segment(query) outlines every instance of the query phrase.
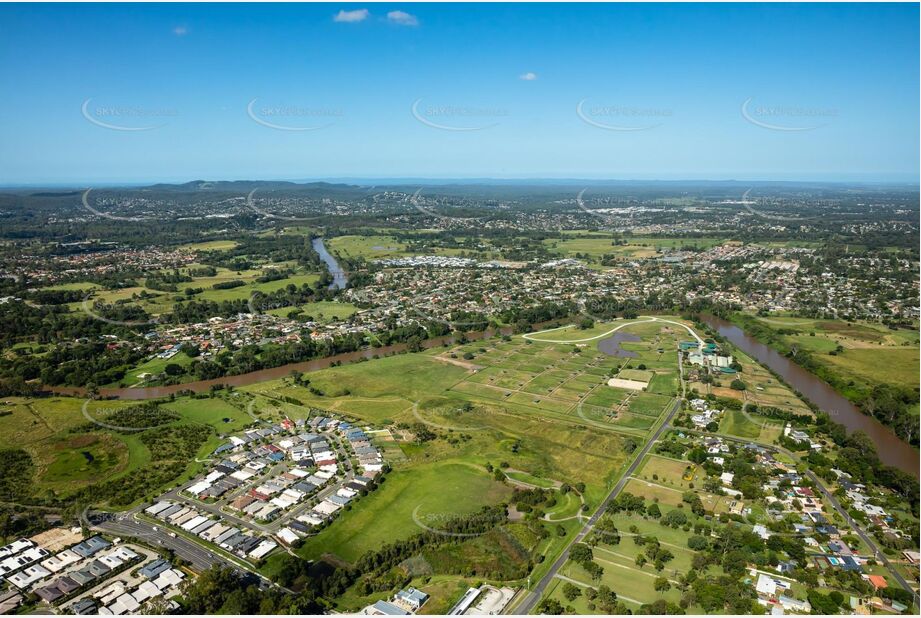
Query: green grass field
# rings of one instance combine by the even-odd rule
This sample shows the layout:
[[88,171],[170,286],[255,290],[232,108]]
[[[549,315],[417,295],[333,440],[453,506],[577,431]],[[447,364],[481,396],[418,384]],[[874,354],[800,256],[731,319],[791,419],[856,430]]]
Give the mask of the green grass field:
[[357,307],[349,303],[326,301],[319,301],[296,306],[298,307],[287,307],[269,310],[267,313],[278,316],[287,317],[294,311],[301,311],[300,315],[305,318],[313,318],[313,320],[322,323],[328,323],[334,321],[346,319],[358,311]]
[[822,362],[834,366],[837,371],[868,385],[879,383],[886,383],[917,386],[919,363],[919,348],[886,348],[874,349],[870,348],[848,349],[838,355],[821,357]]
[[761,433],[761,429],[759,425],[753,422],[748,418],[739,410],[729,409],[724,412],[724,416],[720,424],[720,432],[736,436],[753,439],[757,439]]
[[78,434],[50,440],[42,443],[42,448],[36,451],[34,459],[38,465],[38,474],[42,486],[53,491],[67,492],[80,487],[104,480],[127,468],[130,450],[124,442],[109,434]]
[[[679,577],[692,570],[692,560],[695,552],[687,547],[688,533],[663,526],[652,520],[632,515],[618,514],[610,517],[622,535],[619,544],[600,543],[593,548],[594,561],[604,570],[600,580],[593,580],[583,568],[568,561],[560,571],[562,576],[575,581],[583,590],[589,586],[596,588],[603,583],[615,591],[628,608],[636,612],[640,605],[664,598],[676,604],[682,596],[676,585]],[[660,573],[650,563],[641,567],[636,565],[635,556],[643,550],[633,542],[631,533],[627,532],[634,525],[640,534],[655,537],[675,556]],[[562,594],[564,581],[558,579],[545,591],[545,597],[557,599],[565,606],[572,606],[575,612],[585,614],[599,613],[599,609],[589,609],[584,594],[569,602]],[[664,577],[672,582],[672,588],[665,592],[655,591],[654,584],[657,577]],[[694,605],[687,612],[694,612]]]
[[368,260],[381,259],[403,256],[407,254],[405,244],[398,241],[393,236],[380,235],[362,236],[348,235],[331,238],[325,241],[330,252],[348,258],[362,257]]
[[[417,255],[421,252],[411,250],[410,246],[405,242],[399,241],[393,236],[383,233],[371,235],[349,235],[333,237],[327,240],[326,244],[330,252],[345,258],[362,258],[366,260],[374,260]],[[462,253],[462,249],[429,246],[425,252],[441,255],[456,255]]]
[[220,434],[225,434],[241,430],[252,422],[251,418],[247,415],[242,405],[236,406],[221,398],[205,398],[201,399],[179,398],[174,401],[164,404],[164,408],[178,412],[181,416],[184,422],[191,422],[211,425]]
[[84,290],[88,291],[92,289],[97,289],[99,288],[98,284],[90,282],[71,282],[69,283],[65,283],[46,286],[40,289],[47,290],[57,290],[61,291],[78,290]]
[[[581,372],[578,368],[607,365],[610,370],[618,366],[620,360],[587,353],[572,365],[578,369],[556,371],[557,378],[549,378],[543,390],[566,391],[549,397],[532,394],[520,388],[537,374],[510,368],[516,357],[523,357],[537,368],[574,363],[566,346],[528,345],[522,338],[507,342],[495,339],[445,349],[440,347],[423,354],[401,355],[311,373],[307,376],[319,395],[285,380],[245,387],[246,392],[291,396],[309,406],[335,411],[361,421],[376,423],[428,423],[438,431],[469,432],[470,440],[463,445],[447,446],[437,442],[423,445],[402,444],[407,466],[457,457],[462,452],[475,465],[508,461],[513,469],[525,470],[538,477],[572,483],[580,481],[587,483],[587,499],[597,499],[625,461],[625,454],[618,449],[623,437],[614,430],[643,433],[642,429],[606,424],[607,433],[588,428],[586,422],[573,412],[580,395],[601,384],[604,377]],[[470,362],[483,369],[476,371],[448,362],[452,354],[459,359],[466,350],[477,356]],[[473,405],[470,412],[457,412],[466,401]],[[576,453],[571,445],[582,445]]]
[[[299,272],[284,279],[260,283],[256,280],[268,270],[276,269],[286,264],[266,264],[264,268],[258,268],[242,271],[235,271],[224,268],[217,268],[217,274],[213,276],[194,277],[193,281],[176,284],[177,292],[170,292],[146,288],[142,285],[114,290],[101,290],[95,287],[78,287],[74,289],[94,289],[94,294],[86,301],[90,304],[99,301],[109,304],[117,302],[129,302],[144,309],[148,314],[156,316],[168,313],[176,302],[183,302],[190,299],[218,302],[233,300],[249,299],[255,292],[270,293],[292,284],[299,287],[305,284],[311,285],[319,279],[319,275],[315,273]],[[214,289],[214,285],[235,280],[243,281],[244,285],[228,289]],[[75,302],[67,305],[71,311],[82,311],[83,302]],[[185,289],[203,289],[192,297],[185,296]],[[70,284],[80,286],[85,284]]]
[[[152,455],[135,432],[114,431],[91,423],[82,413],[83,399],[63,397],[43,398],[15,398],[6,399],[1,408],[13,413],[0,417],[0,448],[22,448],[30,454],[35,467],[34,492],[39,495],[49,491],[65,496],[83,488],[119,477],[150,464]],[[200,448],[199,456],[207,456],[221,441],[218,435],[241,429],[252,421],[241,406],[235,406],[220,398],[194,399],[180,397],[162,407],[179,413],[180,418],[171,425],[195,423],[207,424],[215,428],[215,435]],[[137,402],[113,400],[90,401],[87,408],[88,415],[104,422],[107,415],[124,408],[134,406]],[[201,465],[190,462],[189,473]]]
[[543,242],[548,250],[562,257],[587,257],[590,265],[600,267],[599,261],[602,256],[611,255],[624,259],[654,258],[663,250],[677,250],[694,247],[705,249],[722,244],[725,240],[716,238],[685,239],[671,238],[634,237],[627,240],[627,244],[612,245],[612,237],[607,234],[573,231],[567,233],[564,239],[548,239]]
[[[756,319],[760,326],[772,329],[775,337],[785,349],[795,347],[812,352],[812,358],[840,382],[841,388],[848,397],[870,389],[877,384],[882,383],[917,389],[921,358],[919,351],[919,335],[917,329],[903,329],[893,330],[879,324],[864,322],[846,322],[842,320],[816,320],[793,317],[766,317]],[[778,329],[784,329],[784,334],[777,333]]]
[[240,244],[236,241],[230,240],[217,240],[213,241],[208,241],[183,245],[178,248],[180,249],[197,252],[202,251],[225,251],[234,248]]
[[724,417],[720,424],[720,432],[739,437],[748,438],[763,443],[772,443],[783,431],[784,423],[779,421],[756,415],[744,413],[738,410],[729,409],[724,412]]
[[[693,482],[697,473],[696,466],[692,462],[678,460],[656,455],[649,455],[636,475],[643,479],[651,480],[657,483],[684,490],[689,489],[689,484]],[[684,478],[690,472],[690,481]]]
[[394,470],[378,490],[361,499],[351,510],[343,513],[321,534],[308,540],[298,552],[304,558],[316,559],[326,554],[332,554],[351,563],[368,550],[424,531],[423,525],[438,529],[440,522],[477,511],[480,507],[500,502],[510,496],[511,488],[493,480],[492,475],[485,470],[462,461],[445,460],[431,465],[414,467],[409,470]]
[[506,471],[505,473],[508,478],[517,481],[538,487],[545,488],[551,488],[555,486],[554,482],[550,480],[538,477],[523,471]]
[[625,322],[616,321],[614,322],[596,322],[592,328],[584,329],[574,325],[569,325],[562,328],[551,329],[528,335],[528,339],[536,341],[570,342],[574,343],[586,343],[586,340],[597,340],[601,338],[617,327]]
[[[155,357],[145,362],[140,364],[126,372],[125,376],[120,382],[130,386],[142,382],[141,374],[151,374],[151,376],[156,376],[162,373],[168,364],[176,364],[182,367],[186,367],[191,364],[193,359],[183,352],[181,352],[168,359],[164,359]],[[111,386],[117,386],[116,383]]]

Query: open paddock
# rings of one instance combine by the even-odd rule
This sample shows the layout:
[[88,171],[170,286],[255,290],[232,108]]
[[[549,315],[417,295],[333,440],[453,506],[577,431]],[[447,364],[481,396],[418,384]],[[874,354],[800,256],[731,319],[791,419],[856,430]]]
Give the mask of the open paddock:
[[660,416],[672,398],[668,396],[655,394],[646,392],[647,393],[640,393],[631,398],[629,406],[630,411],[637,414],[656,417]]
[[622,369],[617,375],[616,377],[622,379],[647,383],[652,380],[653,376],[655,375],[652,371],[636,369]]
[[[682,461],[656,455],[649,455],[640,469],[636,472],[636,476],[678,489],[687,490],[696,473],[697,464],[687,461]],[[690,469],[692,480],[684,480]]]
[[[644,480],[633,477],[628,481],[624,491],[643,497],[650,501],[656,500],[660,505],[667,505],[672,507],[687,506],[682,500],[684,490],[663,485],[658,482]],[[718,513],[728,510],[728,496],[718,496],[698,490],[694,490],[700,497],[705,509]]]
[[378,489],[361,500],[361,507],[341,513],[322,534],[309,538],[297,552],[306,559],[316,559],[330,553],[347,562],[354,562],[365,552],[424,531],[420,523],[437,528],[450,519],[473,513],[483,506],[497,503],[511,496],[511,489],[506,485],[495,481],[485,469],[459,462],[445,461],[441,463],[415,467],[410,470],[395,470]]
[[739,437],[747,438],[764,443],[772,443],[782,433],[784,422],[732,409],[727,409],[720,424],[720,432]]
[[602,407],[617,407],[625,403],[629,397],[634,396],[634,392],[622,390],[613,387],[597,388],[585,399],[584,403],[591,405]]

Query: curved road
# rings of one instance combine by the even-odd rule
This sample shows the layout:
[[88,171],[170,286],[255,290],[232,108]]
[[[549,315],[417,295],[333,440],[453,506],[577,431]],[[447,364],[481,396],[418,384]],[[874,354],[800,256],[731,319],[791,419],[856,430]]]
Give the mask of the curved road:
[[621,323],[605,333],[582,339],[559,340],[541,339],[536,339],[535,336],[572,327],[570,325],[522,335],[524,339],[540,343],[559,343],[566,344],[579,343],[591,341],[605,337],[623,328],[637,324],[641,324],[653,322],[660,322],[678,326],[683,328],[702,345],[704,341],[692,328],[682,323],[653,316],[639,316],[646,319],[639,319]]
[[543,595],[547,587],[568,559],[570,549],[573,544],[580,542],[590,533],[594,525],[604,513],[609,502],[616,498],[626,485],[653,445],[669,427],[674,416],[680,408],[681,402],[676,399],[663,422],[637,454],[633,461],[609,494],[590,518],[582,529],[573,539],[553,564],[548,572],[522,602],[510,613],[519,614],[530,614]]
[[[543,596],[547,587],[568,559],[570,549],[574,543],[581,542],[591,531],[594,525],[604,512],[608,503],[618,496],[653,445],[669,427],[674,416],[680,408],[681,400],[675,400],[665,420],[645,444],[621,478],[583,528],[560,555],[547,573],[517,607],[509,612],[515,614],[530,614]],[[915,606],[919,606],[919,596],[907,581],[893,568],[885,554],[879,550],[872,538],[857,524],[817,476],[811,470],[807,470],[806,474],[832,506],[867,545],[875,555],[876,559],[886,567],[901,587],[913,594]],[[784,453],[795,461],[800,460],[797,456],[783,447],[755,442],[745,439],[719,434],[683,429],[688,432],[717,437],[731,441],[757,445],[772,451]],[[585,340],[597,339],[630,324],[658,321],[674,324],[685,328],[701,345],[703,341],[692,328],[674,321],[653,318],[621,325],[604,335]],[[678,365],[681,372],[681,385],[685,387],[680,359]],[[533,341],[552,342],[537,339]]]
[[[910,592],[913,596],[915,605],[919,607],[919,595],[905,578],[893,567],[885,553],[881,552],[871,537],[858,524],[843,507],[831,491],[827,489],[819,477],[811,470],[807,468],[806,475],[815,485],[832,506],[855,532],[866,544],[874,554],[876,560],[883,564],[902,588]],[[773,452],[783,453],[794,461],[799,461],[799,457],[787,449],[781,446],[756,442],[723,434],[714,434],[685,428],[681,429],[686,433],[695,433],[701,435],[720,438],[724,440],[748,444],[754,444]]]

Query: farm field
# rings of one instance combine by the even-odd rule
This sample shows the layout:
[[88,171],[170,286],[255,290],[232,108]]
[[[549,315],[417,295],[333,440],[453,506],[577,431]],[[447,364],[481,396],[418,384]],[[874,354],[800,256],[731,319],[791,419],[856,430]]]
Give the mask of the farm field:
[[640,237],[633,237],[627,240],[625,244],[613,244],[612,236],[607,234],[596,234],[581,232],[569,232],[564,239],[548,239],[543,242],[548,250],[562,257],[575,257],[587,260],[591,266],[600,267],[600,258],[606,255],[612,255],[622,259],[648,258],[656,256],[662,250],[679,250],[685,247],[696,247],[704,249],[723,244],[724,239],[712,238],[688,239]]
[[[597,324],[591,329],[564,328],[516,338],[488,349],[476,342],[453,348],[447,353],[448,358],[466,358],[479,369],[472,375],[454,385],[453,391],[500,402],[505,401],[535,408],[546,413],[574,416],[593,425],[597,424],[630,433],[648,431],[661,416],[677,389],[677,371],[674,353],[679,339],[678,327],[664,323],[639,320],[633,323],[625,322]],[[597,344],[616,324],[622,331],[638,336],[639,341],[628,344],[633,346],[636,357],[626,359],[607,355],[597,349]],[[650,381],[650,387],[641,392],[610,387],[606,381],[616,376],[634,380],[638,378]],[[577,345],[551,342],[591,338],[590,342]]]
[[398,241],[393,236],[381,235],[372,235],[366,236],[348,235],[346,236],[339,236],[326,240],[326,244],[330,252],[346,258],[353,258],[360,257],[367,260],[391,258],[407,255],[405,243]]
[[[387,425],[394,440],[388,441],[388,453],[399,449],[399,458],[388,458],[394,469],[378,496],[369,496],[302,549],[302,556],[318,557],[318,552],[329,552],[348,562],[375,547],[381,538],[398,538],[419,529],[410,516],[417,496],[415,490],[443,477],[442,468],[483,476],[484,482],[493,483],[485,465],[507,464],[509,478],[544,487],[556,482],[585,484],[585,501],[589,506],[597,505],[630,456],[622,447],[629,438],[635,445],[655,422],[671,396],[643,392],[645,408],[625,417],[625,423],[602,423],[609,430],[600,432],[578,416],[575,409],[583,395],[600,387],[612,371],[619,371],[625,360],[597,353],[593,346],[574,354],[571,345],[529,343],[522,336],[507,341],[497,337],[422,353],[399,355],[310,373],[310,391],[286,378],[240,389],[257,397],[260,409],[270,405],[297,419],[296,405],[277,403],[282,396],[301,402],[302,405],[336,412],[356,421]],[[441,436],[462,436],[461,442],[437,440],[417,444],[412,438],[412,426],[422,424]],[[384,511],[395,514],[396,529],[379,533],[367,530],[369,521],[380,521]],[[579,503],[562,504],[554,510],[554,518],[571,517]],[[636,428],[626,424],[626,417],[645,420]],[[467,500],[471,505],[480,504],[460,496],[445,503]],[[657,376],[676,369],[656,368]],[[505,396],[505,389],[514,389],[517,397]],[[447,361],[473,356],[459,364]]]
[[[184,285],[188,287],[205,287],[204,291],[195,298],[217,302],[228,300],[249,299],[254,292],[270,293],[293,284],[299,288],[305,284],[312,285],[319,279],[319,274],[312,273],[293,274],[284,279],[260,283],[256,282],[254,278],[261,275],[263,271],[257,271],[254,276],[245,278],[241,277],[229,276],[224,280],[234,280],[238,279],[244,281],[246,285],[230,289],[215,289],[207,287],[207,283],[192,282]],[[213,285],[222,281],[216,281],[210,285]]]
[[612,330],[621,325],[622,321],[614,321],[612,322],[596,322],[591,328],[583,329],[575,325],[571,325],[530,334],[526,337],[530,340],[536,341],[559,342],[577,344],[599,339],[609,334]]
[[178,248],[181,250],[186,250],[195,252],[214,251],[223,251],[234,248],[240,244],[236,241],[232,240],[216,240],[214,241],[207,241],[183,245]]
[[[251,386],[240,390],[259,396],[260,408],[265,397],[290,397],[304,404],[300,414],[306,414],[307,406],[332,411],[356,421],[390,426],[391,433],[404,436],[398,443],[402,454],[398,467],[433,463],[445,459],[465,459],[468,463],[479,466],[508,462],[511,469],[526,471],[533,476],[570,483],[585,482],[587,500],[599,500],[607,483],[616,476],[627,457],[623,447],[624,435],[614,431],[591,431],[576,417],[509,401],[498,401],[453,390],[453,386],[473,372],[438,360],[430,353],[401,355],[310,373],[310,386],[324,395],[318,395],[285,379]],[[418,444],[403,432],[421,423],[443,436],[462,434],[465,440],[452,444],[440,440]],[[298,418],[298,413],[285,409],[290,418]]]
[[[193,277],[193,281],[176,283],[176,292],[146,288],[143,279],[140,285],[116,290],[103,290],[88,284],[70,284],[80,286],[73,289],[85,289],[92,292],[85,302],[90,306],[97,301],[108,304],[119,303],[128,303],[142,308],[149,314],[155,316],[170,312],[175,301],[202,300],[217,302],[249,299],[255,292],[270,293],[292,284],[300,287],[305,284],[312,285],[320,278],[316,273],[295,273],[284,279],[260,283],[256,280],[267,271],[281,267],[284,264],[266,264],[264,268],[255,268],[250,270],[236,271],[217,267],[217,275]],[[226,283],[232,281],[242,281],[243,285],[227,289],[216,289],[212,286]],[[66,305],[72,311],[83,311],[83,300]],[[191,296],[185,296],[186,289],[199,289],[203,290]],[[192,268],[202,266],[192,264]]]
[[858,398],[878,384],[888,384],[902,388],[916,388],[921,361],[919,350],[919,335],[917,329],[890,329],[880,324],[865,322],[846,322],[842,320],[817,320],[794,317],[749,317],[761,328],[770,329],[771,335],[784,351],[796,348],[811,352],[812,359],[821,366],[838,390],[850,398]]
[[[403,355],[311,373],[310,378],[314,393],[274,383],[246,387],[250,392],[275,391],[296,397],[308,405],[356,415],[373,422],[396,421],[412,417],[412,405],[432,395],[504,407],[517,413],[539,413],[575,423],[596,423],[628,433],[645,432],[657,419],[672,396],[676,370],[663,367],[654,370],[664,389],[633,395],[623,411],[631,413],[619,421],[601,422],[599,415],[623,400],[614,389],[606,385],[607,377],[636,360],[607,356],[590,347],[582,348],[577,355],[569,345],[530,343],[519,336],[508,342],[498,338],[442,349],[435,349],[421,355]],[[656,350],[649,353],[651,363],[661,356]],[[472,356],[471,360],[460,361],[464,355]]]
[[[397,230],[390,228],[377,228],[375,234],[367,235],[351,235],[339,236],[327,239],[326,243],[331,252],[345,258],[362,258],[368,260],[427,255],[457,256],[462,254],[470,256],[475,255],[481,259],[494,259],[502,257],[501,253],[493,250],[481,237],[460,234],[453,237],[450,242],[444,243],[431,237],[433,229]],[[399,239],[389,232],[398,232],[402,235]],[[444,246],[444,244],[458,244],[462,246]]]
[[902,385],[910,384],[917,379],[919,364],[919,350],[916,346],[911,348],[885,348],[875,349],[867,348],[847,349],[842,353],[832,356],[823,357],[822,362],[827,363],[835,367],[837,371],[844,375],[850,376],[864,384],[871,385],[878,383],[888,383]]

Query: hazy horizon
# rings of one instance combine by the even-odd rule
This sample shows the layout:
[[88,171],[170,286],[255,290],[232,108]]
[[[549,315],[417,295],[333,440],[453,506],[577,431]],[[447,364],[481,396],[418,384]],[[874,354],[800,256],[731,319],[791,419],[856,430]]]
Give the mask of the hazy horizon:
[[562,185],[587,183],[591,185],[672,184],[738,184],[743,185],[754,184],[813,185],[915,187],[920,181],[916,178],[895,179],[873,178],[708,178],[678,177],[674,178],[636,177],[630,178],[544,175],[531,177],[521,176],[500,177],[496,176],[389,176],[385,177],[355,176],[303,178],[283,177],[276,178],[220,177],[192,178],[194,177],[133,180],[58,181],[11,183],[0,182],[0,188],[87,188],[91,185],[117,187],[141,187],[161,184],[177,186],[196,182],[259,183],[282,183],[305,184],[317,183],[363,185],[371,184],[390,185],[413,183],[428,183],[432,185],[466,184],[529,185]]
[[0,108],[0,185],[23,185],[178,182],[193,178],[330,179],[548,178],[848,182],[919,182],[918,9],[917,4],[818,4],[456,5],[328,4],[1,5],[0,73],[8,87]]

